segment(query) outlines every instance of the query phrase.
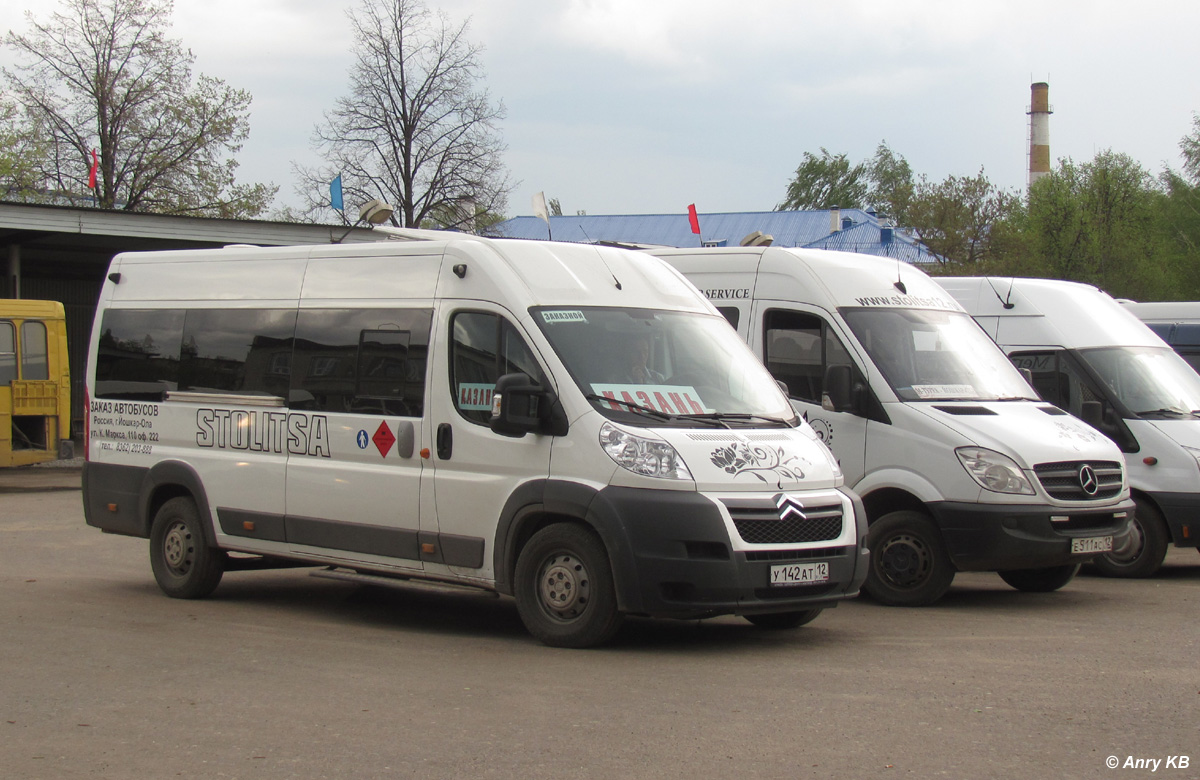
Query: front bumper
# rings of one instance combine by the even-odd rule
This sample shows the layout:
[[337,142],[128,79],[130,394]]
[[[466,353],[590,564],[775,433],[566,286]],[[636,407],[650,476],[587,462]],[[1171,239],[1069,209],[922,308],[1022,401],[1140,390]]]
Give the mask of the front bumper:
[[[710,499],[699,494],[611,487],[600,490],[589,508],[590,520],[601,533],[610,552],[622,611],[659,617],[695,618],[729,614],[743,615],[795,611],[835,606],[837,602],[856,595],[867,574],[869,556],[860,533],[856,533],[857,544],[849,546],[797,546],[795,550],[747,551],[733,549],[721,512]],[[783,563],[808,563],[819,561],[828,562],[829,579],[821,584],[775,587],[770,586],[770,567]],[[860,500],[852,498],[857,518],[865,517]],[[847,516],[846,522],[855,522],[860,532],[865,524]]]
[[[949,556],[959,571],[995,571],[1049,567],[1088,561],[1097,554],[1071,554],[1071,539],[1113,535],[1115,547],[1129,531],[1135,503],[1129,500],[1115,507],[1107,507],[1103,510],[1077,509],[1057,511],[1045,506],[1003,505],[951,502],[933,502],[928,505],[942,534]],[[1066,521],[1052,521],[1051,516],[1070,518]]]

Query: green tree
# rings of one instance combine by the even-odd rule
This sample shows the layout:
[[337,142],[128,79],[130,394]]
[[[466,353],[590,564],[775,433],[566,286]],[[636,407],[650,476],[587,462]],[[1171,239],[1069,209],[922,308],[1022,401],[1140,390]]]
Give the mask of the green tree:
[[822,146],[820,156],[805,151],[803,161],[797,169],[793,180],[789,183],[784,201],[777,206],[776,210],[807,210],[826,209],[836,206],[843,208],[859,208],[866,204],[869,185],[868,168],[865,163],[851,164],[845,154],[834,155]]
[[0,199],[21,200],[30,196],[36,184],[34,171],[31,161],[42,153],[42,149],[32,132],[22,127],[18,120],[20,109],[17,104],[0,93]]
[[975,272],[972,268],[983,264],[993,258],[997,226],[1011,218],[1020,205],[1020,197],[1015,193],[997,188],[986,177],[982,169],[975,177],[951,176],[936,184],[921,176],[905,211],[905,224],[917,230],[922,241],[945,266],[953,266],[955,271]]
[[394,204],[393,223],[411,228],[432,221],[446,228],[478,230],[477,214],[501,214],[511,188],[501,158],[505,148],[496,126],[506,116],[503,104],[493,104],[487,91],[479,85],[483,75],[480,47],[467,41],[468,22],[453,26],[443,14],[433,15],[420,0],[362,0],[357,9],[349,12],[354,38],[355,62],[351,69],[349,94],[340,99],[315,130],[314,144],[327,163],[315,171],[296,166],[301,179],[300,194],[314,218],[328,207],[327,182],[340,173],[347,202],[363,202],[380,197]]
[[1165,170],[1161,178],[1167,194],[1164,205],[1163,218],[1171,253],[1169,268],[1178,285],[1174,290],[1165,291],[1164,298],[1195,300],[1200,297],[1200,115],[1194,115],[1192,132],[1181,140],[1180,145],[1183,161],[1182,171]]
[[887,215],[897,224],[907,226],[909,222],[909,210],[914,197],[916,184],[911,166],[904,157],[893,152],[888,146],[885,141],[881,141],[872,160],[867,165],[867,176],[870,182],[870,188],[866,200],[879,211]]
[[1061,160],[1057,169],[1031,186],[1025,213],[1020,219],[1024,235],[1023,251],[1005,260],[1005,266],[1014,272],[1095,284],[1115,296],[1154,300],[1179,283],[1171,258],[1163,207],[1167,198],[1160,183],[1143,167],[1127,155],[1107,150],[1098,153],[1092,161],[1078,164],[1068,158]]
[[[46,153],[33,161],[42,199],[57,200],[94,196],[97,206],[139,211],[245,218],[263,212],[277,189],[263,184],[244,186],[235,184],[236,161],[232,158],[248,135],[249,94],[207,76],[192,77],[193,54],[168,35],[171,0],[63,0],[46,23],[26,15],[31,30],[25,36],[10,32],[4,40],[22,62],[2,73],[22,111],[28,130],[46,141]],[[93,194],[87,187],[94,149],[98,157],[97,185]]]

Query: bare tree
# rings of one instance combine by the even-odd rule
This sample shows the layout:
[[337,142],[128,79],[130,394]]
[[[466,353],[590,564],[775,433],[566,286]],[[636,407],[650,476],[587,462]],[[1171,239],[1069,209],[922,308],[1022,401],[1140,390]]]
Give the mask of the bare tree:
[[25,62],[2,72],[23,112],[27,132],[39,139],[46,151],[35,162],[43,200],[75,199],[86,194],[95,148],[98,165],[94,195],[97,206],[138,211],[244,217],[259,214],[273,198],[276,187],[265,185],[237,186],[233,180],[237,162],[232,158],[248,135],[249,94],[208,76],[192,77],[193,54],[167,35],[172,0],[64,0],[45,24],[26,14],[31,31],[24,36],[9,32],[5,41]]
[[505,150],[496,125],[506,116],[502,103],[492,104],[487,90],[478,86],[483,74],[479,46],[467,41],[468,21],[454,27],[440,12],[435,18],[420,0],[363,0],[358,9],[350,12],[356,59],[350,73],[350,90],[317,127],[312,141],[327,163],[316,171],[295,166],[302,181],[300,192],[312,216],[329,206],[327,182],[340,173],[347,204],[358,204],[381,197],[394,205],[393,223],[407,227],[433,226],[471,230],[501,213],[512,188],[500,159]]

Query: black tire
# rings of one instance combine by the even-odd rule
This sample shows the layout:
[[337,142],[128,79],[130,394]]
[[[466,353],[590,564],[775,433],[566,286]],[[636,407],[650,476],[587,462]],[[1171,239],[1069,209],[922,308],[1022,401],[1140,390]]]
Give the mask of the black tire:
[[790,612],[747,615],[742,617],[758,628],[769,630],[786,630],[801,627],[813,621],[823,611],[822,607],[808,610]]
[[896,606],[924,606],[939,600],[950,587],[955,575],[955,569],[947,553],[939,531],[927,515],[917,511],[901,510],[883,515],[869,527],[868,544],[870,551],[870,567],[863,589],[873,598],[882,604]]
[[1098,573],[1109,577],[1138,578],[1150,577],[1160,569],[1166,555],[1169,543],[1169,532],[1161,513],[1146,499],[1135,497],[1135,510],[1127,542],[1119,549],[1095,557],[1091,562]]
[[1051,592],[1060,589],[1072,580],[1080,568],[1080,564],[1068,564],[1066,565],[1042,568],[1001,571],[997,572],[1004,581],[1015,589],[1025,592]]
[[211,594],[218,585],[223,575],[225,556],[222,551],[208,546],[195,503],[188,497],[176,497],[165,502],[154,517],[150,537],[150,555],[152,568],[156,581],[165,594],[174,598],[187,599],[203,598]]
[[620,627],[623,617],[618,609],[613,574],[603,542],[589,529],[572,523],[558,523],[539,530],[527,543],[518,557],[514,580],[516,602],[521,619],[531,634],[547,645],[555,647],[583,648],[602,644],[613,636]]

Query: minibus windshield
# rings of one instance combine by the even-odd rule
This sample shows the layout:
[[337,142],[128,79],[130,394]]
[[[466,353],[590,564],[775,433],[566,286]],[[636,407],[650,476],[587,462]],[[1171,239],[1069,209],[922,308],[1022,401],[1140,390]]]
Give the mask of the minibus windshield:
[[545,307],[530,309],[533,317],[582,392],[605,416],[621,421],[647,425],[730,426],[797,425],[795,414],[775,381],[723,318],[713,315],[672,311],[625,308],[591,307],[565,309]]
[[1090,367],[1099,379],[1106,384],[1118,401],[1139,417],[1162,419],[1191,419],[1200,416],[1200,376],[1172,350],[1166,347],[1108,347],[1082,350],[1077,353]]
[[856,337],[898,397],[906,401],[951,401],[1037,400],[1036,394],[999,348],[967,314],[947,311],[891,308],[843,309],[841,313]]

